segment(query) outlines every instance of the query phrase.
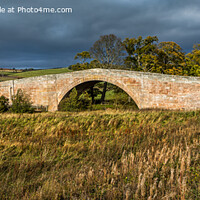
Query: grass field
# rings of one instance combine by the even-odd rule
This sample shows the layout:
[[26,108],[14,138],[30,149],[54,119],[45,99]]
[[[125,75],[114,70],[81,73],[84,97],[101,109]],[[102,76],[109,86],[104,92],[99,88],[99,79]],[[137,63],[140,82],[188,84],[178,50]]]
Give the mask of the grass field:
[[50,69],[38,70],[23,72],[14,74],[16,75],[14,76],[24,77],[24,78],[28,77],[39,76],[53,74],[66,73],[72,71],[67,68],[59,68],[57,69]]
[[0,70],[0,75],[11,75],[15,73],[13,72],[10,70],[11,71],[6,70]]
[[0,199],[33,199],[37,200],[44,199],[135,199],[139,200],[162,199],[187,199],[196,200],[200,198],[200,111],[192,112],[148,111],[125,111],[106,110],[108,111],[69,113],[52,113],[30,114],[0,114]]
[[[19,78],[24,78],[38,76],[53,74],[66,73],[71,71],[67,68],[58,68],[56,69],[50,69],[38,70],[34,70],[22,72],[16,71],[18,72],[16,72],[1,70],[0,69],[0,81],[2,81],[11,80]],[[5,75],[3,76],[1,76],[1,75]]]

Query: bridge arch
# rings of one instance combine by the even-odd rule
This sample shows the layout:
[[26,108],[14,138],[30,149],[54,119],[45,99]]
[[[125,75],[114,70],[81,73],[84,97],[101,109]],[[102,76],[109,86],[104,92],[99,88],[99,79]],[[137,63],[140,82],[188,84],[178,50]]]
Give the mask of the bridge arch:
[[66,86],[63,86],[63,87],[59,95],[58,96],[58,105],[59,105],[61,101],[65,98],[66,94],[68,93],[74,88],[82,84],[92,82],[105,82],[110,83],[120,88],[129,95],[136,104],[140,110],[141,106],[141,104],[137,96],[138,96],[136,91],[134,91],[133,87],[131,91],[128,86],[124,83],[122,83],[116,80],[114,80],[111,78],[97,78],[97,76],[94,80],[94,78],[90,78],[84,79],[86,78],[79,79],[74,81],[70,84]]

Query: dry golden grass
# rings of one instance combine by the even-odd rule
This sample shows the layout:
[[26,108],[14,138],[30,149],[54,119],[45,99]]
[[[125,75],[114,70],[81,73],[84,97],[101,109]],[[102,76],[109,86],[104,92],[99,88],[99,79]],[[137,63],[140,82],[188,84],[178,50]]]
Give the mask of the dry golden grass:
[[139,111],[131,112],[113,111],[104,111],[73,113],[14,114],[0,114],[0,199],[83,199],[146,199],[150,200],[157,199],[161,200],[182,199],[200,199],[200,144],[200,112]]

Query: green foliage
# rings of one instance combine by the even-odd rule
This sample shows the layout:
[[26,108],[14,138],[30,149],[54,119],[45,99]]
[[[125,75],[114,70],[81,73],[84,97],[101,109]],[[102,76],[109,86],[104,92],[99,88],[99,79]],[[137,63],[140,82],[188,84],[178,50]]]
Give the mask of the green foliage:
[[4,96],[1,96],[0,99],[0,113],[2,113],[8,111],[9,105],[9,99]]
[[144,39],[140,36],[137,38],[127,38],[122,42],[128,54],[125,60],[125,63],[128,69],[139,71],[149,72],[153,72],[166,74],[177,75],[183,75],[200,76],[200,45],[198,44],[193,46],[194,50],[193,51],[185,56],[185,55],[180,46],[174,42],[161,42],[157,45],[158,39],[155,35],[154,37],[149,36]]
[[63,99],[59,106],[59,110],[64,111],[78,111],[85,110],[89,108],[90,108],[91,104],[91,98],[90,98],[88,93],[86,92],[83,93],[79,96],[77,91],[76,88],[72,89],[72,90],[67,98]]
[[92,101],[90,96],[89,96],[88,92],[84,92],[79,96],[78,100],[79,104],[79,109],[82,110],[86,110],[91,108]]
[[79,109],[78,100],[78,96],[77,91],[75,88],[70,92],[69,97],[65,98],[60,104],[61,104],[60,107],[61,110],[66,111],[72,111],[77,110]]
[[115,97],[114,102],[115,108],[120,109],[126,109],[137,110],[138,108],[138,107],[135,102],[131,99],[129,95],[122,91],[121,92],[117,92],[117,96],[116,94]]
[[86,60],[91,58],[90,53],[88,51],[84,51],[80,53],[77,53],[75,57],[74,58],[75,60],[78,59],[83,63],[85,63]]
[[156,43],[158,42],[158,38],[155,36],[149,36],[144,39],[143,40],[142,36],[137,37],[139,38],[126,38],[123,42],[123,44],[128,54],[128,55],[125,60],[126,65],[132,70],[141,71],[152,71],[152,67],[153,67],[156,61],[156,50],[157,48]]
[[200,44],[197,44],[193,46],[193,48],[192,52],[187,54],[186,57],[187,68],[185,70],[185,74],[193,76],[200,76]]
[[182,51],[182,50],[180,46],[174,42],[160,42],[158,46],[158,64],[163,67],[162,68],[163,73],[167,74],[178,75],[183,75],[183,71],[185,66],[185,55]]
[[[137,38],[126,38],[122,44],[121,40],[111,33],[110,35],[101,36],[99,40],[95,42],[93,46],[90,48],[90,52],[84,51],[76,55],[74,59],[80,59],[82,63],[80,64],[78,63],[74,65],[70,66],[73,71],[77,70],[81,70],[95,68],[105,68],[124,69],[128,69],[138,71],[151,72],[167,74],[174,75],[181,75],[200,76],[200,44],[195,44],[192,52],[185,55],[180,46],[174,42],[162,42],[158,43],[158,39],[157,36],[148,36],[143,39],[141,35]],[[89,62],[91,63],[85,63],[86,59],[90,59],[92,58],[95,59]],[[128,55],[124,58],[124,49]],[[105,92],[101,95],[105,97]]]
[[11,109],[10,107],[11,112],[18,113],[32,113],[34,112],[34,108],[32,107],[32,103],[30,101],[29,97],[25,94],[23,92],[20,88],[17,92],[17,94],[12,97],[12,102]]
[[125,47],[128,54],[128,55],[125,60],[126,65],[132,70],[148,72],[152,72],[168,74],[177,75],[188,75],[184,69],[187,67],[185,61],[185,55],[182,51],[181,47],[177,44],[174,42],[162,42],[158,44],[157,45],[158,39],[155,35],[154,37],[148,36],[148,37],[144,39],[140,36],[136,39],[137,38],[126,38],[123,44]]
[[77,63],[69,66],[69,69],[73,71],[77,71],[89,69],[93,68],[91,64],[87,62],[85,63]]
[[91,68],[102,68],[102,66],[100,62],[97,60],[95,59],[90,62]]

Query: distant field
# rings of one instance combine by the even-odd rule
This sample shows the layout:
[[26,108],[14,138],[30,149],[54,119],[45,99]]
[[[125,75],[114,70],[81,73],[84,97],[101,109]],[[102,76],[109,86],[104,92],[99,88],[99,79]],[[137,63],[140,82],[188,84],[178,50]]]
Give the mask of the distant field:
[[60,68],[58,69],[50,69],[38,70],[23,72],[14,74],[16,75],[14,76],[25,77],[23,78],[28,77],[39,76],[53,74],[57,74],[70,72],[72,71],[67,68]]
[[108,110],[104,111],[73,113],[53,113],[31,114],[0,114],[0,199],[19,200],[34,200],[53,199],[57,200],[66,199],[119,199],[136,200],[165,199],[200,200],[200,111],[195,112],[143,111],[125,112],[121,110]]
[[11,80],[19,78],[24,78],[38,76],[53,74],[57,74],[71,72],[69,71],[72,71],[67,68],[59,68],[57,69],[51,69],[37,70],[21,72],[17,72],[7,71],[0,70],[0,81],[2,81]]
[[11,75],[16,74],[14,72],[10,71],[8,71],[0,70],[0,74],[1,76],[4,75]]

